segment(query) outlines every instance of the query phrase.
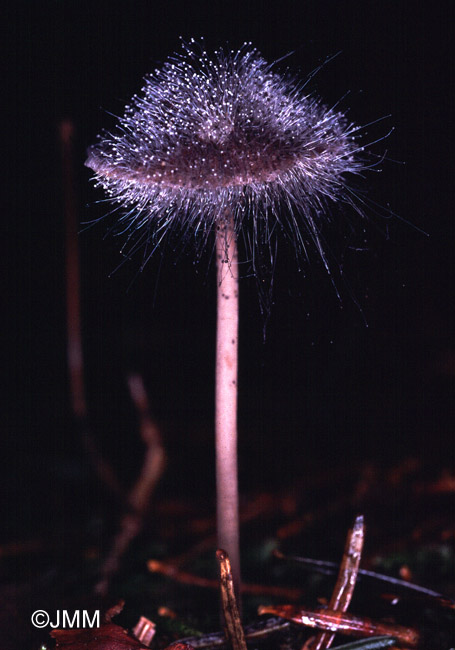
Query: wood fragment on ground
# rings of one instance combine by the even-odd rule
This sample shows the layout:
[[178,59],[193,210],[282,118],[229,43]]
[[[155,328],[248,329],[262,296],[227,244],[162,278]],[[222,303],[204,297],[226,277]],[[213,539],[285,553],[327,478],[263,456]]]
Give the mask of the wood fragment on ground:
[[[203,588],[214,589],[219,589],[219,580],[207,578],[180,569],[171,563],[153,559],[147,561],[147,566],[150,572],[161,574],[174,580],[180,583]],[[280,598],[295,601],[300,600],[303,595],[303,591],[297,588],[246,583],[242,583],[240,587],[241,593],[251,595],[259,595]]]
[[395,639],[398,645],[413,648],[418,646],[420,639],[418,631],[412,628],[351,615],[346,613],[336,612],[326,609],[317,609],[313,610],[287,605],[280,606],[263,606],[258,608],[258,614],[270,614],[274,616],[280,616],[297,624],[313,628],[360,638],[379,636],[389,636]]
[[148,647],[150,647],[156,632],[156,626],[154,622],[143,616],[142,615],[133,630],[134,636],[142,643]]
[[234,591],[234,585],[229,558],[225,550],[219,549],[216,554],[220,569],[220,588],[222,609],[224,618],[226,636],[230,643],[232,650],[247,650],[244,631],[242,625]]
[[[340,567],[336,584],[330,600],[328,604],[328,608],[333,611],[346,612],[352,599],[359,569],[365,534],[364,521],[363,515],[357,516],[353,526],[348,533],[344,552]],[[335,638],[335,634],[328,632],[319,632],[312,645],[312,650],[324,650],[330,648]]]

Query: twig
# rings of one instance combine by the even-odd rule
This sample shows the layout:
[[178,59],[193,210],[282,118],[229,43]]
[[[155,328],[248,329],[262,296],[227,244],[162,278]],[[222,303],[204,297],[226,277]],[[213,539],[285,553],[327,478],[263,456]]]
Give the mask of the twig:
[[389,636],[395,638],[399,645],[411,647],[417,647],[421,637],[416,629],[354,616],[350,614],[323,609],[310,610],[290,605],[281,606],[263,606],[258,608],[258,614],[270,614],[276,616],[280,616],[297,624],[355,637]]
[[247,650],[246,642],[234,591],[234,584],[231,570],[231,566],[227,552],[219,548],[216,553],[220,568],[220,586],[221,600],[224,619],[226,636],[230,643],[232,650]]
[[455,492],[455,475],[448,470],[444,470],[439,478],[435,480],[418,483],[414,488],[415,494],[446,494]]
[[71,405],[77,428],[87,455],[99,479],[109,490],[122,499],[123,491],[112,468],[102,456],[88,426],[86,395],[84,377],[84,363],[81,329],[80,288],[80,268],[78,238],[77,230],[79,222],[76,205],[73,153],[72,141],[74,132],[74,123],[67,118],[59,124],[59,136],[61,147],[62,157],[64,199],[64,209],[66,228],[66,305],[67,327],[67,357]]
[[[189,572],[181,570],[176,566],[170,563],[152,559],[146,563],[149,571],[163,575],[172,579],[180,583],[202,588],[215,589],[219,589],[219,581],[215,579],[205,578]],[[289,587],[283,587],[271,585],[266,585],[242,583],[241,590],[242,594],[257,595],[261,595],[297,601],[302,597],[303,593],[300,589]]]
[[48,551],[56,546],[55,540],[32,539],[28,540],[7,543],[0,545],[0,558],[11,557],[15,557],[23,555],[27,555],[44,552]]
[[383,650],[384,648],[388,648],[391,650],[397,650],[393,647],[396,641],[393,638],[384,636],[378,637],[373,637],[369,639],[365,639],[342,645],[343,646],[338,646],[338,650]]
[[352,504],[358,506],[366,501],[378,484],[379,472],[376,465],[368,462],[362,467],[359,478],[356,484],[352,498]]
[[147,447],[141,472],[129,495],[128,500],[130,511],[124,514],[120,524],[120,528],[114,540],[112,548],[101,569],[102,578],[95,587],[95,591],[102,596],[106,594],[112,577],[118,569],[120,560],[126,551],[131,542],[139,533],[142,528],[145,515],[154,489],[164,470],[165,464],[165,453],[158,427],[151,418],[148,401],[142,379],[139,375],[132,375],[127,379],[132,399],[139,414],[141,436]]
[[[359,578],[364,579],[369,579],[380,582],[410,591],[415,595],[434,600],[435,604],[451,609],[455,609],[455,601],[437,592],[422,586],[397,578],[369,570],[359,568],[358,573]],[[273,553],[276,558],[297,564],[303,568],[327,575],[331,575],[335,573],[337,566],[335,562],[295,556],[286,556],[280,551],[276,549]]]
[[127,378],[131,396],[139,415],[141,437],[147,448],[146,454],[141,473],[130,494],[129,499],[131,507],[139,513],[144,513],[149,503],[150,496],[162,474],[165,466],[165,452],[160,431],[157,425],[151,416],[148,400],[141,375],[132,374]]
[[302,533],[302,531],[318,522],[324,520],[328,517],[340,511],[344,508],[349,506],[351,501],[350,497],[346,495],[341,495],[336,499],[330,500],[327,504],[325,508],[319,508],[306,513],[300,517],[280,527],[277,531],[276,535],[278,539],[282,541],[298,535]]
[[116,603],[109,608],[104,614],[104,623],[108,623],[112,622],[112,618],[116,617],[117,616],[124,610],[125,601],[122,599]]
[[[265,515],[272,515],[275,513],[281,513],[285,510],[295,512],[295,502],[289,503],[292,499],[289,494],[273,495],[262,492],[245,500],[240,510],[240,521],[241,525],[249,524],[256,519]],[[217,536],[215,532],[200,540],[187,550],[167,561],[174,567],[182,567],[209,550],[216,548]],[[213,530],[216,524],[213,521]]]
[[[364,521],[363,516],[358,516],[355,521],[353,528],[349,530],[336,584],[328,605],[328,608],[333,611],[346,612],[351,601],[357,578],[364,541]],[[315,650],[324,650],[330,648],[335,637],[335,633],[322,632],[317,635],[312,647]]]

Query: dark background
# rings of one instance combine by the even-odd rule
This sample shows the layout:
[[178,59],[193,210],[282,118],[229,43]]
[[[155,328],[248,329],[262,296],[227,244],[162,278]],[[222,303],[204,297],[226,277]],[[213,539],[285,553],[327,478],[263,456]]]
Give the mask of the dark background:
[[[90,172],[84,167],[85,151],[103,127],[111,127],[132,94],[140,90],[142,77],[179,47],[178,37],[205,37],[209,49],[227,43],[234,49],[251,40],[269,62],[293,51],[284,64],[304,78],[330,55],[340,52],[307,86],[332,105],[350,91],[341,106],[357,124],[365,124],[384,116],[392,116],[368,130],[372,140],[395,131],[373,148],[376,153],[388,152],[380,174],[369,173],[364,181],[372,200],[397,214],[388,220],[367,209],[367,220],[352,219],[359,235],[350,240],[342,237],[346,216],[335,213],[326,233],[348,280],[340,283],[340,301],[315,255],[300,274],[293,268],[290,249],[283,245],[275,280],[274,303],[264,343],[254,280],[241,286],[240,371],[240,468],[242,489],[293,482],[310,466],[348,464],[354,468],[365,458],[387,463],[410,455],[441,466],[453,464],[453,386],[455,367],[453,285],[453,190],[452,181],[453,61],[450,42],[455,6],[450,2],[367,1],[185,2],[77,2],[73,1],[12,2],[3,30],[6,44],[3,103],[10,116],[1,125],[5,191],[2,198],[3,262],[5,268],[3,326],[5,382],[2,414],[4,541],[24,539],[56,522],[82,519],[100,506],[93,480],[79,444],[69,406],[66,360],[63,194],[58,125],[63,118],[73,119],[76,178],[81,223],[95,219],[108,210],[89,182]],[[195,268],[190,257],[154,259],[139,276],[140,255],[110,276],[121,260],[118,240],[103,237],[107,227],[102,223],[81,233],[83,328],[89,411],[93,432],[126,483],[133,478],[140,463],[141,446],[124,378],[131,369],[143,371],[154,412],[162,427],[170,459],[162,492],[213,495],[213,378],[215,310],[214,275],[207,257]]]

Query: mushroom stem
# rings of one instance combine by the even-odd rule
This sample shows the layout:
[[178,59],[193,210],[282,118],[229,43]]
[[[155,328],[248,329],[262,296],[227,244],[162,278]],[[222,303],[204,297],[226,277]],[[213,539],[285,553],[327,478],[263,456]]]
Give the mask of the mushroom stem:
[[215,409],[216,459],[217,501],[217,525],[218,547],[226,550],[230,558],[235,592],[239,599],[240,570],[238,484],[237,459],[237,379],[238,357],[238,263],[237,246],[233,215],[229,213],[217,229],[216,236],[217,288],[216,386]]

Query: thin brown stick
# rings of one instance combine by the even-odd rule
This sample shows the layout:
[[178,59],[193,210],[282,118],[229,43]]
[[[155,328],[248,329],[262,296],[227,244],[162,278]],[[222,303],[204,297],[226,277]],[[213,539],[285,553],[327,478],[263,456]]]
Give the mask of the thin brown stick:
[[78,219],[76,204],[73,162],[73,149],[72,144],[74,133],[74,126],[71,120],[63,120],[60,125],[59,133],[62,151],[64,199],[64,207],[66,227],[66,304],[67,308],[68,358],[71,403],[73,411],[76,417],[85,417],[87,412],[83,371],[83,361],[80,304],[80,272],[79,251],[77,235]]
[[[292,499],[289,495],[285,494],[281,495],[272,495],[261,492],[244,501],[239,513],[239,520],[241,525],[247,524],[264,515],[272,515],[275,513],[282,513],[287,507],[289,510],[289,503]],[[217,538],[216,532],[200,540],[184,552],[168,560],[168,563],[174,566],[182,567],[209,550],[216,548]],[[295,506],[292,503],[291,509]]]
[[142,377],[136,374],[128,376],[128,384],[131,396],[139,415],[141,437],[147,448],[141,473],[130,493],[129,500],[131,506],[135,511],[143,513],[148,506],[151,495],[164,470],[165,464],[165,452],[160,431],[156,423],[151,416],[149,404]]
[[247,650],[244,631],[242,626],[235,596],[233,578],[231,570],[231,566],[227,552],[219,548],[216,553],[220,568],[220,589],[222,608],[225,624],[225,630],[226,636],[230,643],[232,650]]
[[122,499],[123,492],[112,468],[102,456],[88,426],[86,395],[84,377],[84,363],[81,328],[80,285],[80,266],[78,236],[78,226],[79,222],[75,188],[74,159],[72,142],[74,133],[74,125],[71,120],[67,119],[61,122],[59,128],[59,136],[62,154],[64,209],[66,229],[66,305],[67,327],[67,357],[71,406],[84,448],[91,463],[100,481],[112,492]]
[[[182,570],[170,563],[152,559],[146,563],[149,571],[163,575],[172,579],[180,583],[202,588],[215,589],[219,589],[219,581],[214,579],[205,578],[189,572]],[[241,593],[252,595],[261,595],[296,601],[300,600],[303,595],[302,590],[295,588],[270,585],[263,585],[257,584],[241,583]]]
[[294,537],[300,534],[306,529],[311,527],[350,506],[351,502],[349,495],[341,494],[339,497],[329,500],[325,506],[309,511],[301,516],[282,526],[280,526],[276,533],[277,538],[281,541]]
[[420,635],[414,628],[406,627],[365,618],[356,617],[350,614],[323,609],[310,610],[289,605],[281,606],[263,606],[258,608],[258,614],[270,614],[274,616],[280,616],[297,624],[359,638],[365,638],[383,635],[393,637],[401,646],[417,647],[420,640]]
[[231,560],[234,587],[239,597],[240,571],[239,525],[239,508],[237,454],[237,389],[238,367],[238,272],[237,265],[238,261],[236,237],[233,215],[229,214],[225,218],[225,222],[219,225],[216,234],[217,292],[216,376],[215,415],[217,500],[217,524],[218,546],[226,550]]
[[132,399],[139,415],[141,436],[147,446],[141,472],[129,494],[128,501],[130,509],[122,518],[119,530],[114,540],[112,548],[101,569],[101,579],[94,589],[98,594],[103,595],[107,593],[112,576],[117,572],[121,558],[124,554],[131,542],[139,533],[142,528],[151,496],[164,470],[165,464],[165,452],[162,442],[160,431],[150,415],[149,405],[142,379],[139,375],[132,375],[127,379]]
[[[346,541],[345,548],[338,575],[336,584],[328,605],[328,608],[333,611],[346,612],[351,601],[357,578],[363,546],[365,532],[363,516],[359,515],[355,520],[353,528],[349,530]],[[327,650],[332,644],[335,637],[335,633],[323,632],[317,635],[312,646],[313,650]]]
[[15,557],[23,555],[31,555],[31,554],[47,552],[52,549],[52,550],[58,545],[54,539],[53,540],[37,538],[36,539],[32,539],[21,541],[10,542],[0,545],[0,558]]

